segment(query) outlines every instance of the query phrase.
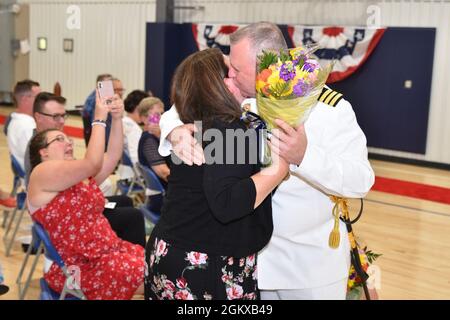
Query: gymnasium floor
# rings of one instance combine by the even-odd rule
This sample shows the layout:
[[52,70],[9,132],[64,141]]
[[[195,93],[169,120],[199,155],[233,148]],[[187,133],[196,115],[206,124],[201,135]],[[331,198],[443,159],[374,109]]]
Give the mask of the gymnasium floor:
[[[450,171],[439,170],[373,160],[371,162],[377,177],[375,186],[365,199],[363,216],[354,228],[356,234],[372,251],[383,254],[374,264],[379,267],[381,284],[377,291],[380,299],[450,299]],[[0,243],[0,262],[3,267],[6,284],[10,286],[10,293],[0,296],[0,300],[18,299],[18,295],[15,283],[24,255],[19,244],[15,245],[10,257],[6,258],[3,243]],[[0,133],[0,188],[10,191],[13,178],[5,136]],[[75,137],[75,156],[82,157],[84,153],[84,141],[78,137],[82,126],[80,117],[70,116],[66,123],[70,127],[68,133]],[[26,299],[37,299],[39,294],[38,280],[42,274],[42,263],[39,264]],[[2,133],[4,117],[13,111],[12,107],[0,107],[0,129]],[[359,207],[358,201],[351,201],[351,212],[357,211]],[[3,237],[4,229],[0,229],[0,237]]]

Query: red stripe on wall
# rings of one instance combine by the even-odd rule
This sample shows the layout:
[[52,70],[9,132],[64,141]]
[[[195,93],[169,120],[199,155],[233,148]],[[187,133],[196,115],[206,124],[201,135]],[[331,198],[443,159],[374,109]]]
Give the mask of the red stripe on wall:
[[83,129],[81,128],[70,126],[64,126],[64,130],[63,128],[64,133],[68,135],[69,136],[78,138],[82,139],[84,138]]
[[380,177],[376,177],[375,183],[371,190],[404,196],[431,201],[447,204],[450,204],[450,189],[442,187],[406,181],[388,178]]

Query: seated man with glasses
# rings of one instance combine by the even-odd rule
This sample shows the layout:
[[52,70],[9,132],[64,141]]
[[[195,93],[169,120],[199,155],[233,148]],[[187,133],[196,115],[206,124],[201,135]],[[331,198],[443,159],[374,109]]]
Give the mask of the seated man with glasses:
[[[57,129],[62,131],[67,117],[68,116],[65,110],[66,99],[63,97],[54,95],[53,93],[45,92],[41,92],[35,98],[32,111],[33,116],[36,123],[36,127],[33,132],[32,136],[29,140],[39,132],[49,129]],[[24,163],[25,167],[24,167],[26,174],[26,184],[28,184],[28,179],[30,170],[29,153],[29,147],[27,146]]]

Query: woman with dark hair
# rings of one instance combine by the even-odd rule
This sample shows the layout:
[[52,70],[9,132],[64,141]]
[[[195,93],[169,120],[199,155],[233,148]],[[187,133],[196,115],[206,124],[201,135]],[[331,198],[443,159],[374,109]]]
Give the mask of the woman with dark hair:
[[249,129],[240,120],[241,112],[239,104],[228,89],[224,81],[228,71],[219,49],[209,49],[192,54],[177,68],[172,85],[171,99],[184,123],[202,121],[201,135],[212,140],[203,143],[207,163],[200,166],[188,166],[173,158],[167,194],[163,205],[161,219],[155,227],[146,247],[146,260],[148,267],[145,283],[146,299],[257,299],[256,253],[268,243],[273,230],[270,194],[288,173],[288,164],[274,154],[272,165],[261,170],[257,162],[256,132]]
[[[144,251],[142,247],[119,239],[102,213],[106,201],[98,186],[113,172],[121,156],[123,147],[122,126],[123,103],[116,94],[110,105],[106,103],[106,99],[100,100],[97,92],[97,105],[95,109],[95,119],[92,123],[92,131],[85,158],[76,161],[73,156],[73,142],[62,132],[55,129],[48,129],[37,134],[30,142],[30,152],[31,172],[28,189],[28,207],[33,219],[41,224],[48,233],[53,244],[64,261],[66,265],[79,267],[81,279],[80,287],[88,299],[129,299],[142,288],[144,273]],[[53,290],[60,292],[64,286],[65,278],[59,267],[54,263],[44,277]],[[106,120],[109,110],[112,117],[112,125],[107,152],[104,154]]]

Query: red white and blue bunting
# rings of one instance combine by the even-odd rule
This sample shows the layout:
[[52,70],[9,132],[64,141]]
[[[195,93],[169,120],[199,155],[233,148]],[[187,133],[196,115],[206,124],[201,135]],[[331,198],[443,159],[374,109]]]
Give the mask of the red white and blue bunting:
[[384,33],[386,29],[373,29],[354,27],[315,27],[296,26],[287,28],[294,46],[317,44],[321,48],[314,53],[319,58],[319,62],[324,65],[334,60],[335,64],[333,71],[328,78],[327,83],[331,83],[340,81],[346,78],[356,71],[367,59],[373,51]]
[[[321,64],[326,64],[333,60],[336,62],[333,71],[328,78],[327,83],[331,83],[340,81],[346,78],[356,71],[366,61],[377,45],[385,32],[386,28],[373,29],[358,27],[350,27],[288,26],[287,29],[291,42],[294,46],[318,44],[320,49],[315,52]],[[229,36],[239,28],[246,25],[240,24],[230,25],[208,24],[192,24],[192,31],[199,50],[215,47],[220,48],[225,54],[229,54],[230,43]]]

